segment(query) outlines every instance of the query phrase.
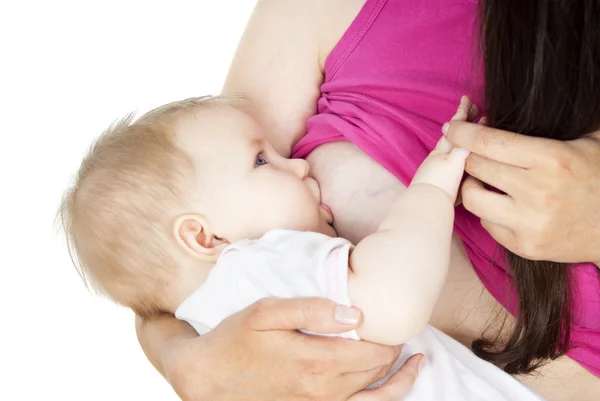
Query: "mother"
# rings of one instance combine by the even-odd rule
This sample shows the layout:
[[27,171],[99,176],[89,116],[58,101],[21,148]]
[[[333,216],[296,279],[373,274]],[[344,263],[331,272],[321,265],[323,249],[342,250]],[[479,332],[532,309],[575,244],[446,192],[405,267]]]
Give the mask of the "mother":
[[[453,260],[447,284],[430,323],[467,345],[484,358],[494,362],[549,399],[591,399],[600,392],[600,291],[597,265],[584,263],[574,266],[559,264],[600,260],[600,135],[587,135],[600,128],[600,5],[597,0],[521,1],[518,7],[507,7],[505,2],[485,1],[480,8],[470,0],[260,0],[238,48],[224,91],[249,95],[248,113],[258,121],[282,155],[306,156],[323,189],[324,200],[335,212],[337,233],[356,242],[374,230],[393,198],[408,184],[417,167],[439,137],[442,124],[451,116],[461,94],[468,94],[488,111],[490,129],[459,122],[446,127],[451,141],[474,152],[466,167],[471,176],[462,188],[464,206],[457,210]],[[188,327],[166,315],[138,325],[140,341],[149,358],[185,400],[345,400],[382,375],[398,350],[372,344],[304,336],[294,330],[301,328],[316,331],[343,331],[356,322],[350,310],[333,312],[333,304],[322,300],[267,300],[231,317],[201,339]],[[400,396],[410,378],[409,366],[378,392],[358,394],[353,400]],[[478,15],[483,27],[485,93],[480,82]],[[506,256],[492,237],[509,249]],[[533,263],[523,257],[554,261]],[[526,374],[535,368],[540,373],[533,378]]]

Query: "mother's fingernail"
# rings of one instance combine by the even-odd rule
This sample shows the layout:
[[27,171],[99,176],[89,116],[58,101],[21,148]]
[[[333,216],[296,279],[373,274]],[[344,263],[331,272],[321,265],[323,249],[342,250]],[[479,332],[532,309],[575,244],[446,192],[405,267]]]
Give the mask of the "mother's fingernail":
[[449,129],[450,124],[447,121],[442,127],[442,131],[444,135],[446,135]]
[[425,356],[423,356],[419,362],[418,368],[419,372],[427,365],[427,360]]
[[360,317],[360,310],[352,307],[347,307],[343,305],[338,305],[335,310],[334,316],[336,321],[345,324],[355,324],[359,321]]

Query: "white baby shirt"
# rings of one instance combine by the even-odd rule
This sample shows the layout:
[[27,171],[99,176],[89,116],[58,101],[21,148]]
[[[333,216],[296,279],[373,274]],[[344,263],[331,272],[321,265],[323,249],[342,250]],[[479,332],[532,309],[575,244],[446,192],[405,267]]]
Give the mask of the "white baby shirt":
[[[176,317],[189,323],[201,335],[216,327],[222,320],[264,297],[292,298],[301,297],[324,297],[349,307],[348,288],[348,258],[353,245],[343,238],[332,238],[318,233],[283,230],[272,230],[259,240],[246,240],[235,243],[226,248],[202,285],[180,305],[176,312]],[[402,401],[511,401],[515,400],[538,401],[543,399],[494,365],[478,358],[470,350],[442,332],[428,326],[421,333],[406,343],[400,356],[388,374],[368,388],[378,387],[399,369],[409,356],[419,352],[426,356],[428,363],[420,373],[412,389]],[[355,330],[339,335],[346,338],[359,339]]]
[[[333,238],[319,233],[284,230],[272,230],[258,240],[244,240],[233,244],[224,249],[216,264],[210,272],[206,281],[189,297],[180,305],[175,314],[178,319],[185,320],[200,334],[204,334],[214,328],[225,318],[243,309],[261,298],[270,297],[285,298],[308,297],[321,297],[330,299],[339,304],[350,306],[347,287],[348,279],[348,257],[353,244],[342,238]],[[338,336],[359,339],[354,330]]]

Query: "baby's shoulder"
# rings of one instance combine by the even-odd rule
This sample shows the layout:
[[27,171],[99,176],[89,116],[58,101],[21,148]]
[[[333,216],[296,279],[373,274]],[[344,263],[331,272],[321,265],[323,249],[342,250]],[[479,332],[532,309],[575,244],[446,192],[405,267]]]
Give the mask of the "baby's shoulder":
[[250,269],[254,272],[269,270],[282,271],[306,270],[317,266],[335,250],[347,248],[349,251],[352,245],[348,240],[341,238],[333,238],[326,235],[314,232],[277,229],[270,231],[258,240],[244,240],[232,244],[223,251],[216,267],[239,270],[246,270]]
[[283,256],[300,253],[310,255],[320,251],[323,247],[334,246],[341,244],[349,244],[348,240],[338,237],[334,238],[317,232],[280,229],[275,229],[268,232],[261,238],[254,240],[243,240],[232,244],[224,250],[223,255],[231,253],[252,254],[256,253],[275,254],[280,254]]

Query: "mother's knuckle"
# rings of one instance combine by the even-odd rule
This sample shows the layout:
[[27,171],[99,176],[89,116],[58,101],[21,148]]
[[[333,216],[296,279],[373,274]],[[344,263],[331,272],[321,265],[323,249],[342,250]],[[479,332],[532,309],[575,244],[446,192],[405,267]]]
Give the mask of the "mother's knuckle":
[[475,135],[474,146],[476,150],[481,150],[486,149],[493,145],[498,140],[487,132],[487,127],[479,125],[474,125],[470,128],[473,130],[473,134]]
[[[544,205],[539,205],[538,210],[534,212],[531,212],[525,224],[525,228],[522,236],[524,241],[529,242],[540,242],[549,235],[549,234],[554,228],[554,216],[548,208],[542,207]],[[546,198],[551,199],[548,195]]]
[[461,194],[462,196],[462,203],[465,209],[471,211],[475,210],[476,204],[472,191],[468,188],[464,188]]
[[472,154],[467,158],[465,165],[465,169],[469,174],[474,175],[479,171],[481,164],[481,160],[476,155]]
[[390,369],[390,367],[389,365],[385,365],[378,368],[375,372],[375,380],[374,382],[379,380],[386,376]]
[[536,260],[539,258],[540,252],[539,248],[537,247],[536,243],[532,242],[525,242],[521,247],[521,256],[525,258],[526,259],[532,260]]
[[529,189],[528,194],[538,210],[543,210],[545,211],[552,207],[556,204],[557,198],[556,190],[554,188],[555,184],[551,183],[543,182],[538,182],[531,185]]
[[317,316],[319,309],[320,303],[316,299],[306,298],[301,300],[300,307],[301,312],[304,318],[308,321]]
[[317,373],[321,373],[330,372],[334,371],[337,365],[337,358],[333,352],[325,351],[319,353],[319,357],[314,360],[313,365],[313,372]]
[[[546,210],[550,208],[556,204],[557,198],[554,192],[549,188],[543,188],[539,190],[537,195],[538,205],[541,209]],[[540,221],[539,225],[543,227],[543,221]]]
[[558,144],[560,145],[553,146],[548,149],[546,153],[546,167],[551,173],[555,174],[568,172],[569,173],[573,173],[575,169],[575,165],[578,159],[578,158],[574,151],[565,144]]
[[517,245],[517,250],[515,253],[527,259],[533,260],[537,260],[541,258],[543,254],[543,246],[539,239],[537,229],[533,230],[535,231],[526,236],[522,236],[518,238]]
[[305,356],[298,361],[301,368],[304,372],[311,374],[317,374],[322,372],[322,367],[323,365],[320,360],[309,356]]
[[247,307],[247,312],[243,321],[243,322],[247,324],[251,324],[254,322],[259,321],[268,313],[267,310],[269,304],[270,306],[271,300],[268,298],[263,298],[254,302],[254,303]]

